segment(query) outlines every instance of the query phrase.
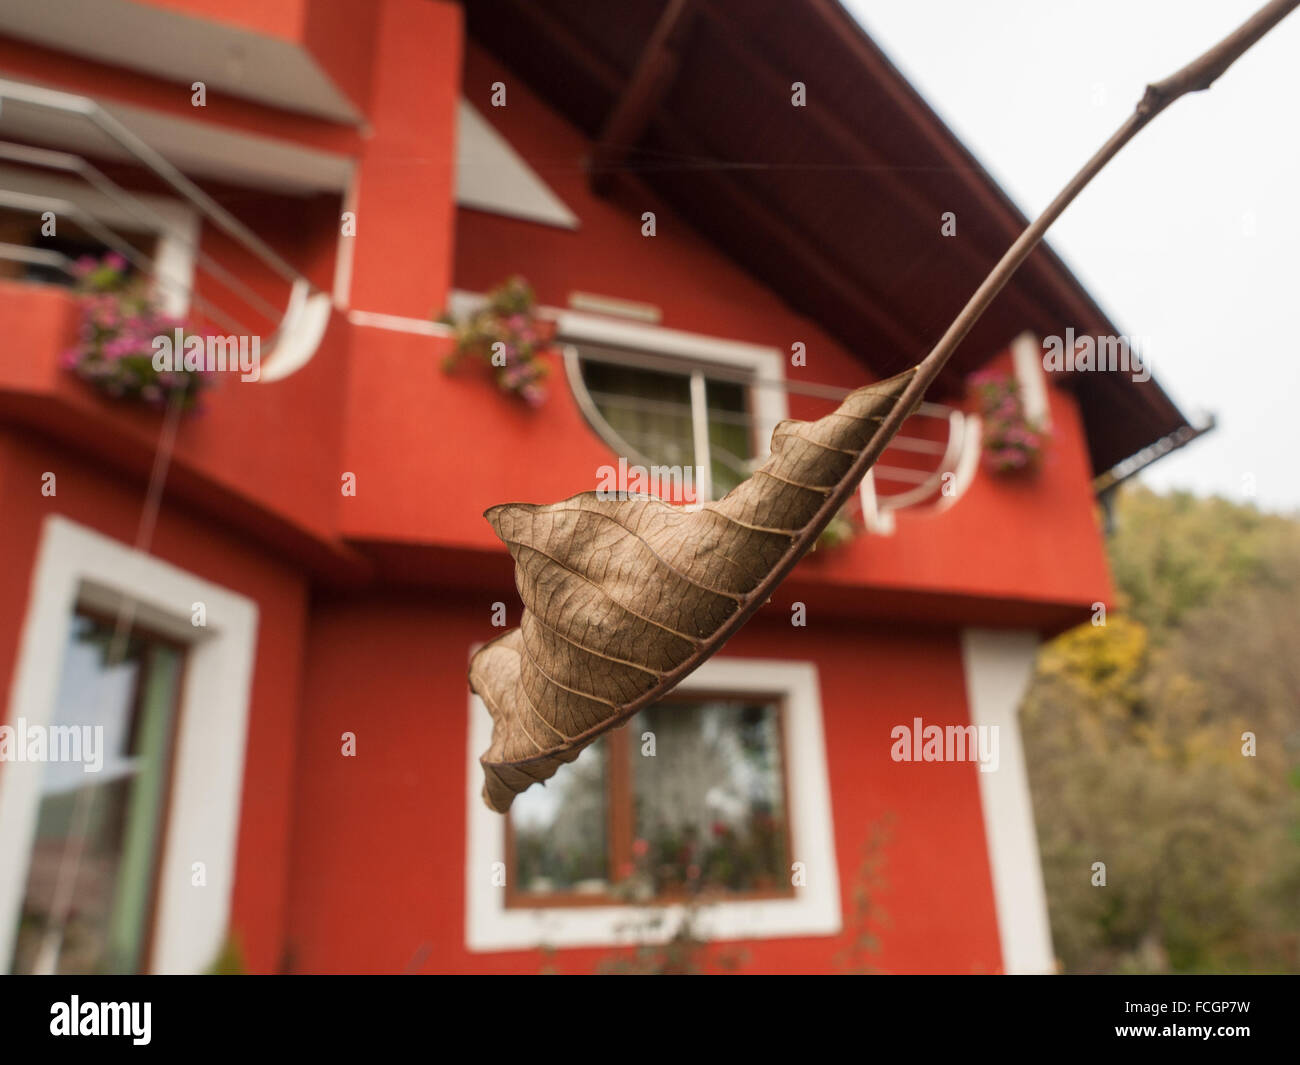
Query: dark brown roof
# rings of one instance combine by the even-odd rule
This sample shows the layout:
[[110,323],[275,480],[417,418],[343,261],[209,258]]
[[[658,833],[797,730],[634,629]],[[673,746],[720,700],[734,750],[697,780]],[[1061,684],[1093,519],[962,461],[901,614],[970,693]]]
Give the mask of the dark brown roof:
[[[590,164],[597,187],[632,169],[701,232],[799,311],[815,319],[881,376],[907,368],[925,354],[1027,220],[836,0],[545,0],[465,0],[470,34],[598,144]],[[960,347],[937,390],[947,390],[1026,328],[1043,335],[1120,333],[1050,247],[1037,249]],[[1103,471],[1188,424],[1155,380],[1137,384],[1126,374],[1075,375],[1095,473]],[[958,237],[943,237],[939,219],[947,211],[956,213]],[[791,83],[807,85],[807,106],[791,107]]]

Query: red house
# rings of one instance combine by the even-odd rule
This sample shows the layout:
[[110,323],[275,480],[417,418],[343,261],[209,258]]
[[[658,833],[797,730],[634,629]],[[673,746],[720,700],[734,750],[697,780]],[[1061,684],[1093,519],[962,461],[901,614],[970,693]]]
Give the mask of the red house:
[[[1188,423],[1148,374],[1115,370],[1044,371],[1043,338],[1120,334],[1051,250],[1037,251],[962,346],[951,368],[862,487],[858,535],[811,554],[753,620],[675,693],[497,815],[479,797],[491,722],[465,683],[470,653],[520,618],[509,556],[480,515],[499,501],[551,502],[597,487],[602,468],[659,464],[696,471],[696,497],[719,496],[753,470],[779,420],[822,416],[847,389],[896,373],[920,359],[1025,220],[836,0],[545,0],[47,0],[0,16],[0,553],[0,679],[8,696],[0,742],[0,959],[13,971],[203,971],[232,943],[250,972],[584,972],[692,914],[700,935],[741,949],[746,971],[825,972],[863,963],[888,972],[1039,972],[1054,966],[1016,708],[1041,639],[1092,617],[1110,593],[1094,488],[1190,437]],[[255,372],[217,371],[198,414],[113,395],[62,364],[86,341],[88,303],[71,289],[79,258],[108,253],[159,305],[207,334],[261,345]],[[530,407],[475,368],[443,369],[456,341],[441,312],[464,318],[512,276],[526,277],[556,332],[545,401]],[[1051,431],[1037,471],[1000,475],[981,460],[986,429],[965,379],[980,368],[1017,380],[1025,414]]]

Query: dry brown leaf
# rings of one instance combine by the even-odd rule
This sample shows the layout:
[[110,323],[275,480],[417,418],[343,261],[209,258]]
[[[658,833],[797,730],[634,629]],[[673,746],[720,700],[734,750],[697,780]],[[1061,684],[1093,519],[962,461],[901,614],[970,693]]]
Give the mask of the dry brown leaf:
[[489,509],[485,515],[516,561],[516,584],[525,605],[521,625],[481,648],[471,660],[469,682],[494,717],[491,747],[480,759],[485,773],[484,799],[493,810],[505,813],[517,793],[551,776],[597,738],[665,694],[720,647],[772,591],[769,577],[804,554],[835,509],[826,505],[916,372],[912,371],[851,393],[836,411],[814,422],[786,420],[774,430],[770,456],[754,475],[718,501],[690,511],[655,499],[604,500],[591,491],[552,505],[504,504]]
[[1300,4],[1300,0],[1272,0],[1210,50],[1163,81],[1149,85],[1136,109],[1004,254],[927,356],[907,373],[851,394],[836,412],[813,423],[784,422],[774,432],[771,458],[753,476],[717,503],[689,513],[658,502],[601,503],[592,493],[550,506],[511,504],[489,510],[487,516],[516,559],[517,582],[526,607],[522,625],[485,646],[471,661],[470,682],[495,717],[492,744],[483,757],[486,802],[501,813],[530,783],[546,779],[596,738],[667,692],[730,638],[807,550],[847,496],[850,480],[861,477],[902,423],[896,415],[877,431],[907,389],[910,404],[917,403],[972,327],[1067,206],[1146,124],[1184,94],[1206,90],[1247,50]]

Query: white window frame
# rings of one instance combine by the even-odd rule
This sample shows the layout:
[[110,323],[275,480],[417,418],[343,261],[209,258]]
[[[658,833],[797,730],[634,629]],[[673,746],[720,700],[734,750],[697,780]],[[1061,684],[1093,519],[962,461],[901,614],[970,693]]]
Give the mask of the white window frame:
[[[790,898],[722,901],[707,904],[696,914],[700,931],[708,940],[739,940],[837,935],[842,929],[840,889],[817,669],[807,662],[726,657],[707,660],[675,690],[681,694],[725,692],[783,697],[783,762],[789,799],[790,861],[802,863],[805,881]],[[680,904],[652,907],[629,905],[565,907],[506,907],[506,888],[492,883],[506,866],[506,818],[490,810],[481,798],[482,770],[478,758],[490,745],[492,725],[489,711],[478,697],[470,694],[467,775],[466,948],[473,952],[487,952],[550,947],[623,946],[645,941],[664,942],[677,930],[687,910]],[[649,936],[637,928],[650,913],[662,913],[665,918]]]
[[[114,611],[128,595],[136,601],[137,623],[186,643],[186,658],[176,721],[166,838],[161,842],[157,897],[154,904],[152,952],[145,966],[154,973],[204,972],[217,956],[228,934],[243,783],[243,770],[258,615],[256,602],[55,514],[45,519],[9,701],[8,723],[23,717],[29,725],[49,725],[55,709],[64,648],[77,606]],[[0,764],[0,903],[0,968],[11,966],[16,927],[25,889],[39,806],[44,763],[9,761]],[[191,623],[193,604],[205,604],[207,625],[195,628]],[[193,885],[194,862],[204,862],[206,885]]]

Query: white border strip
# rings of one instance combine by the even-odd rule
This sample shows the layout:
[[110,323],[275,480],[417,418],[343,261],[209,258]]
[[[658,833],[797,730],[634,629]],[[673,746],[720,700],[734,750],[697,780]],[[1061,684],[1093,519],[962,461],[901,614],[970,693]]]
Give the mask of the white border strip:
[[1039,641],[1036,632],[1024,630],[963,629],[961,635],[962,656],[972,725],[997,727],[1000,759],[996,772],[977,772],[992,876],[1004,974],[1039,974],[1055,972],[1049,920],[1024,752],[1017,713],[1033,669]]
[[1043,345],[1034,333],[1026,331],[1017,336],[1011,346],[1014,375],[1019,385],[1024,412],[1028,420],[1045,428],[1050,427],[1050,407],[1047,390],[1046,375],[1043,366]]
[[351,310],[346,313],[350,324],[364,327],[429,336],[453,336],[454,328],[435,321],[359,310]]

